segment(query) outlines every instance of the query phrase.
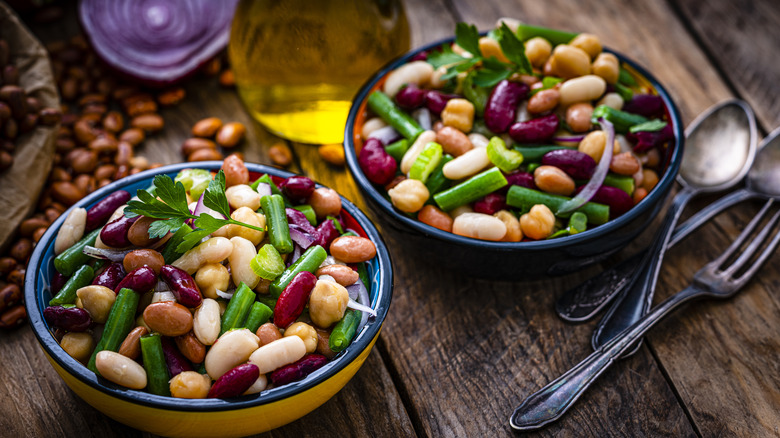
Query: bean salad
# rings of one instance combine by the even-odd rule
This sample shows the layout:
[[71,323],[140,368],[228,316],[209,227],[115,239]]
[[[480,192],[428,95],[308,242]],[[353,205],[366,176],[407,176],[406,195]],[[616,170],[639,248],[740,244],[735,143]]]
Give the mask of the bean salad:
[[433,227],[462,236],[484,240],[512,242],[557,238],[579,233],[623,215],[652,191],[659,179],[674,136],[665,104],[648,83],[611,53],[604,50],[598,36],[586,33],[577,34],[523,24],[515,20],[503,19],[484,37],[466,23],[457,24],[455,41],[418,54],[382,78],[366,100],[366,110],[356,118],[355,135],[360,168],[370,182],[383,189],[394,208]]
[[64,351],[103,378],[123,387],[179,398],[226,398],[255,393],[303,379],[332,360],[346,349],[374,311],[370,306],[368,264],[376,255],[376,245],[348,226],[354,223],[342,213],[341,198],[333,189],[318,187],[304,175],[279,178],[265,174],[252,182],[244,162],[235,154],[227,157],[218,173],[196,168],[183,170],[173,179],[166,175],[157,175],[150,189],[138,190],[135,197],[123,189],[110,194],[88,209],[73,209],[59,230],[54,245],[54,275],[50,286],[52,298],[42,314]]

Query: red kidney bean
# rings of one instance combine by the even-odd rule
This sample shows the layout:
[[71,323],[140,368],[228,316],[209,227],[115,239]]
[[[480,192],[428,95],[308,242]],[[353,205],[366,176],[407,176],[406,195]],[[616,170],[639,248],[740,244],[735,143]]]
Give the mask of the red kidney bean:
[[286,328],[300,316],[308,302],[309,296],[317,281],[317,277],[313,274],[307,271],[302,271],[296,275],[282,292],[278,299],[273,312],[274,318],[274,324],[282,328]]
[[118,208],[126,203],[131,197],[129,192],[122,190],[118,190],[97,203],[87,211],[86,225],[85,232],[91,231],[103,225]]
[[642,131],[635,133],[631,133],[627,134],[627,138],[636,144],[633,149],[634,152],[639,153],[644,152],[674,139],[674,132],[671,125],[667,124],[665,127],[658,131]]
[[385,151],[380,140],[373,138],[368,138],[364,144],[358,159],[361,169],[369,180],[375,184],[384,185],[390,182],[394,177],[396,172],[397,166],[396,160]]
[[163,352],[171,378],[179,374],[184,371],[193,371],[193,368],[190,363],[178,349],[171,339],[170,337],[163,336],[161,340],[162,342]]
[[[5,309],[10,308],[15,305],[22,301],[22,295],[21,290],[18,285],[12,284],[8,284],[0,290],[0,313],[2,313]],[[52,293],[53,296],[56,293]]]
[[497,212],[507,208],[506,198],[503,194],[495,193],[490,193],[481,199],[475,202],[473,206],[473,210],[478,213],[482,213],[492,215]]
[[90,315],[86,310],[76,307],[66,308],[62,306],[51,306],[44,309],[43,315],[48,324],[51,326],[63,329],[72,332],[82,332],[88,329],[92,322]]
[[309,178],[305,176],[292,176],[282,182],[279,187],[286,196],[292,200],[297,201],[302,201],[308,198],[313,192],[315,188],[315,183]]
[[340,235],[334,224],[332,220],[325,220],[318,226],[316,231],[318,239],[317,244],[327,249],[332,241],[339,237]]
[[311,224],[306,217],[305,214],[298,210],[291,208],[285,208],[285,211],[288,222],[291,225],[295,225],[301,228],[305,232],[315,236],[316,230]]
[[160,271],[160,276],[170,288],[176,299],[182,306],[193,308],[198,307],[202,302],[202,295],[194,279],[185,271],[177,267],[170,265],[164,265]]
[[320,354],[310,354],[293,363],[285,366],[284,366],[272,372],[270,378],[275,386],[279,386],[303,379],[318,369],[325,365],[328,361],[326,357]]
[[235,367],[224,374],[214,383],[208,393],[207,398],[227,398],[239,396],[249,389],[257,380],[260,375],[258,366],[251,363],[246,363]]
[[123,264],[119,262],[112,263],[94,278],[92,285],[101,285],[113,290],[117,287],[126,275]]
[[428,51],[421,51],[414,55],[409,61],[410,62],[417,61],[419,60],[426,61],[428,57]]
[[117,285],[114,289],[115,293],[117,293],[123,288],[131,289],[140,294],[146,293],[156,285],[157,280],[157,276],[152,268],[145,265],[134,270],[127,274]]
[[130,228],[141,216],[137,216],[130,218],[123,215],[104,226],[100,233],[100,239],[107,246],[115,248],[123,248],[132,245],[128,238],[128,232]]
[[507,80],[502,80],[493,89],[486,103],[484,113],[484,120],[488,129],[495,133],[504,133],[515,120],[518,105],[527,95],[530,89],[527,85],[521,82],[511,82]]
[[511,186],[516,185],[527,188],[536,190],[537,188],[534,181],[534,177],[531,173],[523,171],[517,171],[504,175],[508,183],[505,187],[500,190],[500,192],[505,193]]
[[509,129],[509,134],[511,138],[520,143],[533,143],[545,141],[551,138],[555,133],[558,128],[559,120],[555,114],[550,114],[545,116],[529,120],[525,122],[518,122],[511,125]]
[[[602,185],[594,195],[595,196],[589,201],[608,205],[610,208],[610,218],[613,219],[620,216],[630,210],[634,205],[632,197],[622,190],[614,187]],[[574,192],[578,194],[582,187],[580,187]]]
[[664,107],[663,100],[660,96],[647,94],[634,94],[632,99],[625,103],[622,108],[622,111],[640,115],[649,118],[661,118],[664,114]]
[[461,97],[454,94],[448,94],[441,92],[437,90],[428,90],[425,95],[426,103],[426,107],[431,111],[437,115],[441,113],[446,106],[447,102],[451,99]]
[[395,97],[396,103],[402,108],[406,110],[413,110],[424,105],[426,101],[426,90],[422,90],[415,84],[408,84],[399,90]]
[[60,273],[55,271],[55,272],[52,278],[50,288],[52,296],[56,295],[61,289],[69,278]]
[[552,150],[542,157],[542,164],[554,166],[560,169],[574,179],[586,180],[590,178],[595,170],[597,164],[592,157],[580,151],[569,149]]

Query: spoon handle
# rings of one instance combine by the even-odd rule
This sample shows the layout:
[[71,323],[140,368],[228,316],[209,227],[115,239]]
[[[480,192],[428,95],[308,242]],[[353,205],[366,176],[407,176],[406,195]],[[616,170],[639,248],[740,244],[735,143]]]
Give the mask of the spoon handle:
[[[580,284],[566,291],[556,302],[556,311],[561,318],[570,322],[584,322],[589,320],[597,314],[617,295],[629,284],[630,278],[636,275],[636,269],[647,252],[647,248],[614,266],[599,273]],[[727,195],[710,204],[695,214],[675,229],[667,245],[667,249],[674,246],[712,218],[728,208],[740,202],[757,197],[755,193],[743,188]]]
[[[675,226],[685,206],[696,191],[686,187],[676,195],[649,249],[639,266],[640,275],[634,277],[627,287],[614,303],[598,325],[593,335],[592,340],[593,348],[597,349],[640,319],[646,314],[650,307],[658,276],[665,252]],[[629,354],[633,354],[641,344],[641,339]]]

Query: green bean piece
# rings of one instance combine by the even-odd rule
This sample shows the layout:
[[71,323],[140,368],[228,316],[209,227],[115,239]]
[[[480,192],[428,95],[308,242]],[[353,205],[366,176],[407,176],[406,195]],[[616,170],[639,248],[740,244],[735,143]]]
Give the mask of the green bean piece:
[[528,163],[526,170],[529,173],[533,174],[536,168],[537,168],[542,165],[538,162]]
[[[558,210],[562,204],[572,199],[564,196],[545,193],[538,191],[515,185],[510,188],[507,194],[507,204],[514,207],[527,211],[534,205],[539,204],[544,204],[554,212]],[[588,222],[592,224],[599,225],[606,223],[609,218],[609,206],[593,202],[588,202],[577,210],[587,215]]]
[[585,231],[587,228],[587,217],[584,213],[580,212],[576,212],[572,214],[569,220],[569,223],[567,227],[556,232],[547,238],[552,239],[576,234]]
[[536,88],[530,91],[528,95],[532,96],[540,91],[550,89],[554,87],[559,83],[563,82],[563,78],[560,78],[552,76],[545,76],[542,80],[542,87]]
[[[444,176],[443,172],[443,168],[445,164],[453,159],[453,156],[447,154],[442,157],[438,166],[433,171],[428,178],[427,182],[425,184],[430,194],[435,194],[449,187],[452,181]],[[432,202],[432,199],[428,200]]]
[[511,150],[506,147],[504,140],[494,135],[490,140],[487,146],[487,152],[489,160],[497,167],[507,174],[517,169],[523,161],[523,154],[515,150]]
[[538,146],[514,146],[513,149],[518,152],[521,153],[525,162],[532,163],[540,162],[543,156],[547,153],[551,151],[565,149],[577,150],[577,147],[562,146],[556,145],[540,145]]
[[344,235],[345,231],[342,226],[340,222],[336,217],[332,216],[326,216],[326,220],[330,220],[333,224],[336,229],[339,233],[340,235]]
[[191,227],[184,223],[172,236],[161,253],[166,264],[170,264],[182,256],[189,248],[184,251],[179,251],[178,247],[187,235],[193,231]]
[[266,295],[260,294],[261,295],[257,295],[256,301],[261,303],[265,305],[271,309],[274,309],[278,298],[270,295]]
[[356,233],[351,231],[347,231],[343,233],[342,232],[341,236],[355,236],[359,237],[360,236]]
[[362,262],[357,264],[357,270],[360,279],[363,283],[367,290],[371,291],[371,281],[369,277],[367,266],[367,262]]
[[266,195],[261,198],[261,207],[266,217],[269,241],[281,254],[291,253],[294,249],[292,240],[289,231],[289,226],[286,215],[284,201],[281,195]]
[[591,119],[592,123],[598,123],[598,119],[603,117],[614,125],[616,131],[620,133],[627,133],[632,126],[649,121],[648,119],[640,115],[626,112],[604,105],[599,105],[594,110]]
[[83,251],[86,246],[94,246],[96,240],[102,228],[98,228],[85,236],[75,244],[57,256],[54,260],[55,269],[61,274],[67,277],[71,276],[81,266],[86,264],[91,260],[90,256],[84,254]]
[[368,98],[367,103],[370,109],[408,140],[413,141],[423,130],[416,120],[402,110],[393,102],[391,98],[382,92],[378,90],[370,94]]
[[146,389],[153,394],[165,396],[171,396],[169,382],[170,376],[164,356],[160,335],[156,333],[139,338],[143,362],[143,366],[147,374],[147,385]]
[[332,331],[329,338],[329,346],[332,351],[336,353],[340,352],[347,348],[354,338],[357,328],[362,316],[361,312],[356,310],[348,309],[345,313],[344,317],[338,322]]
[[255,302],[256,294],[242,281],[238,288],[229,301],[221,320],[220,336],[229,330],[242,327],[249,313],[253,302]]
[[298,260],[287,268],[269,287],[269,292],[273,297],[278,298],[281,293],[284,289],[297,274],[303,271],[314,273],[326,258],[327,254],[326,250],[320,245],[312,245],[300,256]]
[[195,371],[199,374],[207,374],[207,372],[205,368],[205,361],[201,362],[203,363],[198,364],[194,364]]
[[388,145],[384,147],[385,151],[397,161],[395,162],[400,162],[410,146],[410,141],[404,138]]
[[464,97],[474,105],[475,113],[479,118],[483,117],[485,107],[487,103],[491,91],[489,88],[477,86],[473,84],[473,72],[467,76],[462,85]]
[[634,92],[632,89],[620,83],[613,84],[616,92],[620,95],[624,102],[628,102],[633,98]]
[[486,125],[483,118],[478,119],[474,120],[471,133],[477,133],[485,136],[485,137],[489,138],[495,135]]
[[255,301],[252,305],[248,316],[244,325],[244,327],[255,333],[260,326],[268,321],[273,313],[273,310],[263,303]]
[[476,175],[465,181],[453,187],[434,195],[434,200],[442,210],[449,211],[457,207],[474,201],[508,184],[507,180],[498,168],[495,167]]
[[254,190],[256,190],[260,183],[266,183],[270,186],[272,194],[276,194],[281,195],[281,190],[276,186],[271,177],[267,174],[264,174],[249,186]]
[[620,175],[612,173],[608,173],[605,178],[603,184],[607,186],[618,188],[624,191],[629,195],[633,195],[635,188],[635,181],[632,176]]
[[63,305],[68,304],[74,304],[78,295],[76,295],[77,290],[90,284],[94,277],[94,270],[88,265],[82,265],[67,281],[62,287],[55,297],[52,298],[49,302],[49,306]]
[[94,272],[97,272],[109,265],[110,261],[103,259],[93,259],[89,264],[93,269]]
[[549,41],[554,46],[561,44],[566,44],[579,34],[538,26],[534,26],[522,23],[518,26],[517,33],[518,38],[522,41],[526,41],[531,38],[536,37],[541,37]]
[[618,84],[619,83],[627,87],[633,87],[637,85],[637,84],[633,76],[625,69],[621,67],[619,70]]
[[119,292],[113,305],[109,313],[101,338],[97,344],[88,363],[88,368],[94,372],[99,374],[95,365],[95,361],[97,353],[104,350],[117,351],[128,334],[135,324],[135,316],[141,295],[130,289],[122,288]]
[[418,156],[409,171],[409,178],[418,180],[425,183],[430,175],[436,168],[440,162],[443,154],[443,150],[441,145],[435,142],[429,142],[424,148]]
[[303,213],[312,226],[317,226],[316,214],[313,208],[308,204],[301,204],[303,205],[294,206],[293,208]]

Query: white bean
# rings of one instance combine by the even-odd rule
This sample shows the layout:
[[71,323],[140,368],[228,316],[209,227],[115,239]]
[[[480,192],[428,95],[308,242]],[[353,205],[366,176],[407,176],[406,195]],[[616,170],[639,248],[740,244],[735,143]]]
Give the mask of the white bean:
[[75,208],[68,216],[59,230],[55,242],[55,254],[58,255],[78,242],[83,237],[85,229],[87,213],[85,208]]
[[368,139],[371,133],[375,131],[384,127],[388,126],[386,122],[382,119],[378,117],[374,117],[364,122],[361,132],[362,139]]
[[172,291],[162,291],[160,292],[154,292],[152,297],[151,304],[162,302],[177,301]]
[[384,85],[384,91],[389,97],[394,97],[399,90],[406,84],[414,84],[419,86],[424,85],[430,81],[434,71],[432,65],[425,61],[416,61],[405,64],[389,74]]
[[251,289],[255,289],[261,278],[251,269],[250,264],[251,260],[258,254],[254,244],[250,241],[242,237],[234,237],[229,240],[233,245],[233,250],[228,258],[232,277],[234,284],[239,285],[243,282]]
[[488,146],[489,140],[484,135],[477,133],[472,133],[468,135],[469,142],[470,141],[474,148],[484,148]]
[[485,214],[479,213],[464,213],[454,219],[452,233],[460,235],[485,240],[498,241],[502,239],[507,231],[506,225],[499,218]]
[[249,207],[253,212],[260,208],[260,194],[248,185],[244,184],[239,184],[241,185],[232,186],[226,189],[225,194],[229,204],[233,209],[237,209],[241,207]]
[[212,345],[217,339],[221,328],[220,313],[220,306],[216,300],[209,298],[205,298],[200,306],[195,312],[193,322],[193,331],[197,339],[205,345]]
[[[259,338],[248,329],[230,330],[222,335],[211,347],[205,357],[204,363],[207,373],[214,381],[236,366],[246,361],[258,349],[259,343]],[[261,374],[266,373],[261,370]]]
[[490,164],[490,161],[487,154],[487,149],[483,147],[479,147],[471,150],[445,164],[442,169],[444,176],[453,180],[458,180],[475,174]]
[[95,365],[101,376],[119,385],[132,389],[143,389],[147,384],[147,374],[143,367],[131,359],[112,351],[104,350],[97,353]]
[[620,110],[622,109],[624,102],[623,98],[619,94],[614,92],[611,92],[606,94],[598,101],[597,106],[604,105],[608,106],[615,109]]
[[302,358],[306,353],[306,349],[304,341],[299,336],[291,336],[276,340],[257,349],[249,356],[249,362],[257,365],[261,374],[266,374],[280,367],[294,362]]
[[184,270],[191,275],[197,271],[203,265],[209,263],[219,263],[228,258],[233,250],[233,244],[226,237],[213,237],[188,251],[178,259],[172,263],[172,265]]
[[256,381],[242,395],[256,394],[262,391],[267,387],[268,380],[265,374],[261,374]]
[[606,81],[601,77],[594,75],[585,75],[564,81],[560,88],[560,93],[559,106],[566,107],[574,103],[581,102],[588,102],[597,99],[603,94],[606,89]]
[[407,174],[411,168],[414,162],[428,143],[436,141],[436,132],[427,129],[420,134],[412,145],[406,152],[402,158],[400,168],[403,173]]

